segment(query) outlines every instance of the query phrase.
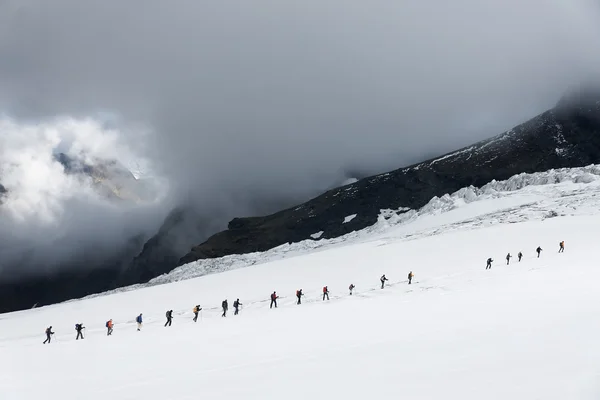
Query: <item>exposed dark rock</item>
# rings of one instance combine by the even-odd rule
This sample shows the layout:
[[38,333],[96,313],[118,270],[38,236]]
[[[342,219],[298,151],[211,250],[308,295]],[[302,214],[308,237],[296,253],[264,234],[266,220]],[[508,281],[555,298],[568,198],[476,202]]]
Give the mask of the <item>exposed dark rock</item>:
[[98,293],[118,287],[116,279],[119,270],[125,268],[127,264],[137,253],[144,242],[145,237],[137,236],[126,243],[122,250],[108,258],[100,261],[97,257],[91,256],[87,259],[78,259],[69,263],[69,269],[58,272],[51,270],[45,272],[37,271],[35,276],[21,276],[15,280],[8,279],[0,282],[0,312],[5,312],[30,308],[35,305],[38,307],[85,296],[94,293]]
[[147,281],[162,274],[170,271],[176,266],[181,255],[189,249],[197,238],[202,237],[209,222],[194,212],[192,208],[184,207],[173,210],[166,219],[157,233],[145,243],[141,252],[136,256],[128,267],[119,274],[117,280],[119,287]]
[[[465,186],[481,186],[493,180],[504,180],[516,174],[538,172],[556,168],[585,166],[594,163],[600,163],[600,91],[586,91],[573,94],[562,99],[556,107],[509,131],[495,137],[437,158],[405,168],[361,180],[353,184],[332,190],[299,206],[287,209],[265,217],[241,218],[233,219],[226,230],[216,234],[181,258],[179,265],[200,259],[267,250],[282,244],[309,239],[311,234],[324,230],[323,238],[333,238],[375,224],[381,209],[405,207],[416,209],[425,205],[432,197],[454,192]],[[358,215],[351,222],[343,224],[344,217],[354,214]]]

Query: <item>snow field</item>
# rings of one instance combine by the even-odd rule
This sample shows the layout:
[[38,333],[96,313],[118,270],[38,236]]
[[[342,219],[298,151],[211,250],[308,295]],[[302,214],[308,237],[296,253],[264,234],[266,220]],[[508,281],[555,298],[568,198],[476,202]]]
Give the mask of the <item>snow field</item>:
[[[222,262],[230,270],[198,278],[96,296],[37,309],[0,315],[0,398],[9,400],[38,398],[59,399],[282,399],[332,398],[435,399],[600,399],[598,284],[600,276],[595,263],[600,201],[600,185],[596,180],[558,179],[557,183],[513,188],[507,192],[487,191],[475,200],[467,193],[434,200],[415,216],[396,216],[341,239],[284,246],[262,254],[236,256],[183,266],[158,280],[166,282],[192,276],[208,264]],[[75,341],[74,324],[81,321],[87,328],[85,340]],[[51,324],[56,334],[51,345],[42,345],[45,328]],[[269,296],[275,289],[280,296],[278,309],[269,310]],[[204,309],[197,324],[192,323],[192,309],[198,302]],[[163,328],[167,309],[174,309],[173,327]],[[244,305],[239,316],[233,316],[232,302],[238,297]],[[115,324],[113,336],[107,338],[104,323],[111,317]],[[221,318],[220,303],[227,297],[230,308],[227,318]],[[134,319],[142,311],[145,325],[138,333]],[[303,305],[296,305],[295,290],[304,289]],[[330,288],[330,301],[321,301],[324,284]],[[382,291],[379,278],[384,272],[390,280]],[[487,257],[495,259],[492,270],[484,270]],[[559,241],[565,240],[565,253],[557,254]],[[515,257],[507,267],[504,258],[508,251]],[[348,297],[348,284],[356,284],[355,294]],[[407,285],[407,273],[414,271],[413,285]],[[545,250],[537,260],[535,249],[539,245]],[[523,262],[517,263],[517,252],[524,252]],[[559,216],[547,218],[551,210]]]
[[[0,368],[0,391],[7,400],[43,397],[54,399],[139,399],[187,399],[372,398],[432,399],[436,398],[487,399],[592,399],[600,395],[598,359],[600,348],[597,339],[598,274],[593,261],[598,217],[566,217],[436,235],[412,241],[374,241],[310,254],[190,280],[4,315],[0,321],[0,353],[5,361]],[[227,297],[231,304],[237,296],[245,306],[239,316],[220,317],[220,302]],[[521,249],[525,255],[523,262],[502,266],[507,251],[515,255]],[[202,321],[193,324],[191,310],[198,301],[205,308]],[[74,324],[79,321],[88,327],[85,340],[75,341]],[[41,345],[47,325],[52,325],[57,337],[51,345]],[[282,297],[278,309],[269,310],[268,296],[275,289]],[[175,309],[173,327],[163,328],[165,310]],[[134,317],[142,311],[146,319],[142,332],[136,332]],[[104,324],[111,317],[116,324],[113,336],[106,338]],[[297,307],[294,295],[297,288],[305,289],[305,304]],[[383,290],[378,288],[380,275],[385,272],[392,285]],[[332,300],[321,302],[321,288],[328,284]],[[491,255],[496,261],[491,271],[485,271],[485,259]],[[559,240],[566,240],[566,252],[556,255]],[[416,273],[412,286],[405,283],[409,269]],[[349,282],[356,284],[356,295],[346,296]],[[537,245],[545,249],[539,260],[534,257]]]

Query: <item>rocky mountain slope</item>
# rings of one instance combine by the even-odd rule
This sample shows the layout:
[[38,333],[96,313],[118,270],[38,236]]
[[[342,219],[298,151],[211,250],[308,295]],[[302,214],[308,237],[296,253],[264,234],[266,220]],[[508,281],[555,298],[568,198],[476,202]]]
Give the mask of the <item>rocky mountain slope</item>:
[[144,180],[138,180],[132,172],[115,160],[97,160],[93,164],[67,155],[63,153],[58,153],[54,157],[64,168],[66,174],[79,176],[90,180],[91,184],[98,193],[107,198],[112,200],[133,202],[140,203],[151,199],[155,196],[150,187],[146,186]]
[[500,135],[431,160],[383,174],[361,180],[353,184],[332,190],[303,204],[268,216],[233,219],[226,230],[217,234],[195,247],[179,261],[180,265],[200,259],[221,257],[227,255],[264,251],[285,243],[296,242],[313,237],[333,238],[374,224],[381,209],[400,208],[416,209],[423,206],[433,197],[451,193],[465,186],[481,186],[493,180],[504,180],[516,174],[538,172],[556,168],[583,166],[600,162],[600,93],[595,91],[569,95],[562,99],[556,107]]

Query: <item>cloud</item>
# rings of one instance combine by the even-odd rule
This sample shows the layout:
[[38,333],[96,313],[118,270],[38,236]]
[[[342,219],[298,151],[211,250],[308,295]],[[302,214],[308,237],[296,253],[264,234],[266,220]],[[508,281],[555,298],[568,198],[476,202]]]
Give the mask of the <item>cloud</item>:
[[[138,158],[122,140],[119,131],[104,128],[99,122],[90,119],[82,120],[62,117],[39,124],[20,124],[10,119],[0,119],[0,181],[8,193],[2,200],[0,207],[0,217],[2,221],[0,228],[0,272],[7,273],[6,269],[18,265],[21,273],[43,265],[51,267],[75,254],[92,252],[91,248],[100,253],[111,249],[119,250],[125,242],[140,234],[147,235],[156,229],[157,217],[164,217],[163,209],[167,197],[168,185],[157,175],[149,183],[138,181],[131,175],[128,182],[120,181],[113,170],[100,169],[96,172],[86,173],[69,173],[56,157],[61,153],[65,154],[84,165],[101,168],[115,161],[127,163],[135,162]],[[131,196],[127,199],[127,184],[132,186],[146,185],[139,192],[146,196],[140,198]]]
[[[107,130],[93,151],[104,156],[128,157],[112,154],[122,148],[144,159],[154,172],[169,183],[169,199],[160,203],[161,216],[177,202],[187,202],[216,215],[222,226],[229,217],[265,212],[314,195],[357,174],[369,174],[396,168],[501,132],[552,106],[566,90],[586,80],[596,81],[600,66],[600,30],[598,6],[594,1],[503,0],[409,1],[405,2],[341,0],[287,2],[264,0],[249,2],[166,2],[157,0],[84,2],[76,0],[11,0],[0,3],[0,111],[24,129],[2,156],[32,160],[26,169],[14,172],[11,185],[22,184],[24,200],[18,213],[40,224],[51,216],[66,230],[64,209],[76,191],[80,205],[90,201],[90,194],[68,178],[47,157],[48,150],[58,140],[67,143],[60,126],[70,118],[77,123],[80,134],[70,145],[73,151],[88,141],[90,118]],[[31,126],[49,121],[58,125],[42,134]],[[119,217],[105,229],[117,229]],[[117,138],[122,147],[111,145]],[[60,123],[54,118],[68,116]]]

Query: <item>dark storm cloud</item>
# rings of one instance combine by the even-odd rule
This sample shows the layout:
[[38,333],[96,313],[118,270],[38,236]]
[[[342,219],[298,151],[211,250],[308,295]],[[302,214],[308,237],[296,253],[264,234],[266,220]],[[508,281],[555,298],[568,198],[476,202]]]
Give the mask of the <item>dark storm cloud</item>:
[[191,197],[198,206],[221,210],[222,218],[263,211],[280,203],[305,198],[347,178],[345,171],[380,172],[499,133],[553,105],[565,90],[584,79],[595,79],[600,67],[600,26],[595,2],[534,0],[342,1],[131,1],[31,0],[0,2],[0,111],[21,121],[35,121],[59,115],[84,117],[107,111],[118,115],[121,122],[142,124],[153,132],[141,145],[137,136],[128,144],[151,160],[156,173],[167,178],[175,195]]

